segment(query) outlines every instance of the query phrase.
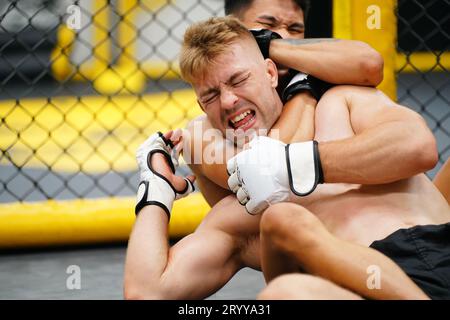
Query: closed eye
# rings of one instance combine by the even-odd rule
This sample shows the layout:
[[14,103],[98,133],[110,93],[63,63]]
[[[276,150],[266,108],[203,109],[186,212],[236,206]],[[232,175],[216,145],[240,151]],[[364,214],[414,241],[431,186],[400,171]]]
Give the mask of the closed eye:
[[232,86],[238,86],[242,84],[249,78],[250,74],[245,75],[244,77],[236,79],[236,80],[232,82]]
[[304,31],[304,29],[302,28],[289,28],[288,32],[289,31],[291,33],[303,33]]
[[275,26],[275,24],[274,23],[264,22],[257,22],[267,28],[274,28]]
[[202,100],[201,102],[203,105],[207,105],[213,102],[214,102],[214,101],[218,96],[218,94],[216,93],[214,94],[213,94]]
[[294,23],[290,25],[289,24],[288,30],[289,32],[294,33],[304,33],[305,29],[305,27],[303,23]]

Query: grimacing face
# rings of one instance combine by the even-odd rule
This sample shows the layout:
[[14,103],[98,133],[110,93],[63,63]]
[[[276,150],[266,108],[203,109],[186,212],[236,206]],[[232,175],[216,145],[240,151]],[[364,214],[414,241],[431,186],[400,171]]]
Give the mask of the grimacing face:
[[291,0],[254,0],[250,7],[246,9],[240,17],[241,22],[249,29],[254,29],[261,28],[270,30],[278,33],[282,38],[299,39],[303,39],[305,30],[304,15],[302,10],[296,3]]
[[192,84],[197,96],[199,105],[203,109],[212,125],[226,136],[226,130],[231,130],[234,136],[238,136],[250,129],[257,131],[261,129],[269,130],[278,118],[281,112],[282,105],[276,90],[278,82],[277,70],[275,64],[269,59],[264,60],[256,44],[251,38],[239,40],[229,45],[228,50],[217,57],[212,65],[203,77]]

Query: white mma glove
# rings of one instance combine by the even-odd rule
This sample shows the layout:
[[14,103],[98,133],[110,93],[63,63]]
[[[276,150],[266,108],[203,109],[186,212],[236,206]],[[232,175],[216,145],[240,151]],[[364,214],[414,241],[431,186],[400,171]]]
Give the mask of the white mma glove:
[[170,167],[173,174],[178,166],[178,156],[175,152],[173,142],[165,138],[161,132],[158,132],[149,137],[138,149],[136,153],[136,157],[140,171],[140,180],[137,195],[135,211],[136,216],[142,208],[148,205],[156,205],[164,209],[170,221],[170,214],[174,200],[185,197],[195,189],[193,183],[185,177],[186,185],[183,190],[176,190],[174,186],[170,183],[168,179],[153,169],[151,163],[151,157],[156,153],[163,154]]
[[297,196],[305,196],[313,192],[318,183],[323,183],[323,176],[318,149],[318,145],[316,141],[289,144],[285,144],[277,140],[262,136],[258,136],[249,143],[250,149],[245,150],[229,160],[227,164],[227,169],[229,176],[228,183],[230,190],[237,194],[238,201],[245,206],[249,214],[256,214],[266,209],[269,205],[289,200],[291,193]]

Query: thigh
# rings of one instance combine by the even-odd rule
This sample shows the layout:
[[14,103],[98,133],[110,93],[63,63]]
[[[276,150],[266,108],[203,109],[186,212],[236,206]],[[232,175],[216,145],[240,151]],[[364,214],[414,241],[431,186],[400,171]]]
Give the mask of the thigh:
[[268,286],[262,291],[258,297],[260,299],[274,299],[297,300],[360,300],[363,298],[349,290],[343,288],[325,279],[311,275],[297,274],[288,274],[279,277],[270,282]]

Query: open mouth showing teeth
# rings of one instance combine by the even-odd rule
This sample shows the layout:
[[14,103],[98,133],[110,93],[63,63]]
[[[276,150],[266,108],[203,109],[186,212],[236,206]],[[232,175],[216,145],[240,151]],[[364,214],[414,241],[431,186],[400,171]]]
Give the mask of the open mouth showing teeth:
[[237,129],[243,127],[244,127],[249,123],[255,118],[255,111],[251,110],[248,110],[244,112],[234,117],[234,118],[229,120],[229,124],[231,128]]

